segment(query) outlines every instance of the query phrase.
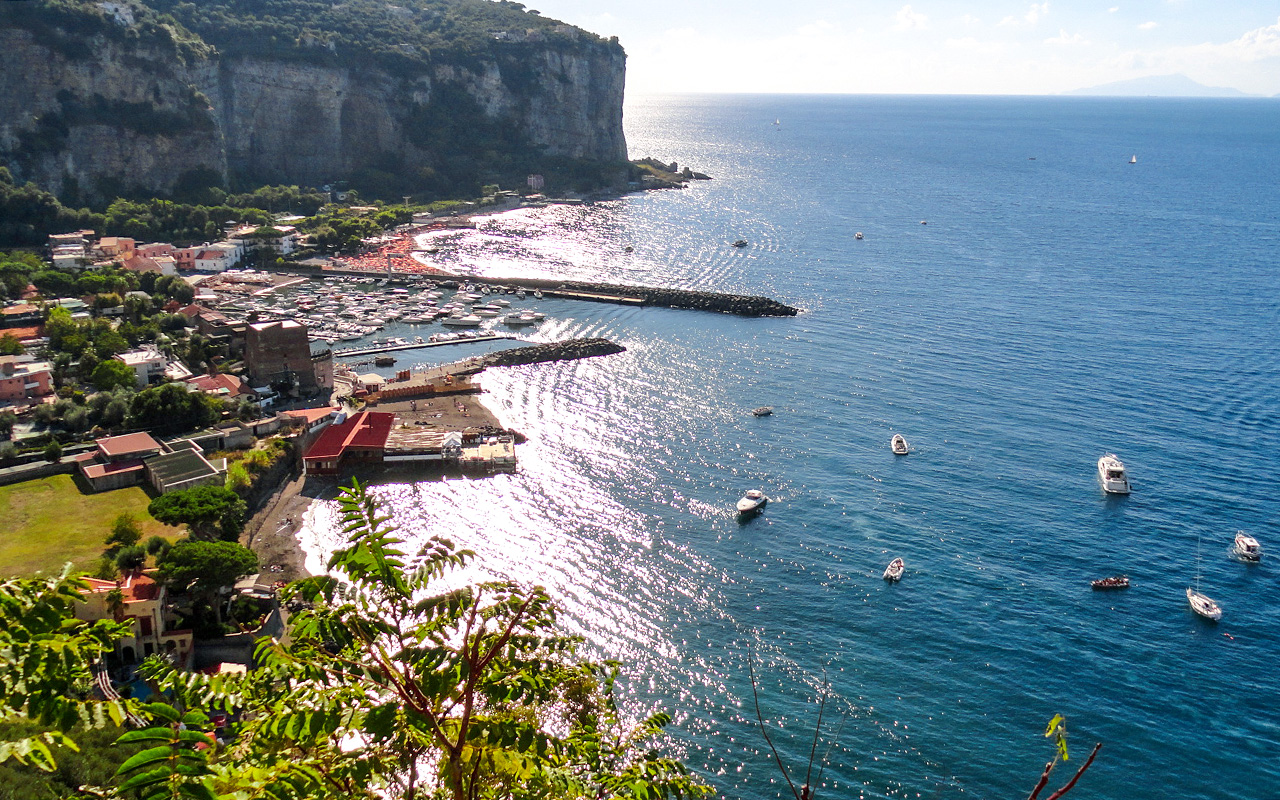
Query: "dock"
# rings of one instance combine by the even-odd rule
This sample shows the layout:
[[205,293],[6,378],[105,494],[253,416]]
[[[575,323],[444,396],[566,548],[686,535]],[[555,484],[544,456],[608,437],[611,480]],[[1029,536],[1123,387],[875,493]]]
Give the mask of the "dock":
[[332,350],[334,359],[376,354],[380,353],[468,343],[515,339],[516,337],[504,334],[494,334],[471,338],[451,339],[446,341],[382,345]]

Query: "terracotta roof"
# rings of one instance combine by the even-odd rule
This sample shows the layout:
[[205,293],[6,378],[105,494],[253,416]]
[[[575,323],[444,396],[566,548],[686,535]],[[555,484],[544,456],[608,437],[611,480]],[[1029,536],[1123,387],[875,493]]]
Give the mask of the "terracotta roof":
[[338,458],[350,447],[371,448],[383,448],[395,419],[395,414],[367,411],[358,413],[342,423],[327,427],[305,455],[306,460],[324,460]]
[[253,391],[245,386],[241,380],[235,376],[220,373],[215,375],[204,375],[193,378],[187,381],[188,384],[194,386],[202,392],[218,392],[225,389],[229,395],[234,397],[243,394],[249,394]]
[[7,335],[11,335],[20,341],[39,337],[42,326],[31,326],[29,327],[13,327],[0,330],[0,336]]
[[125,269],[136,272],[152,272],[157,273],[161,272],[161,268],[152,258],[138,255],[134,256],[124,261],[122,265]]
[[93,464],[83,467],[84,475],[93,481],[110,475],[143,470],[146,466],[140,458],[104,463]]
[[85,577],[90,586],[90,593],[106,593],[118,588],[123,592],[126,602],[156,599],[159,595],[161,587],[157,582],[146,574],[130,573],[122,578],[121,582]]
[[308,425],[330,416],[339,409],[328,407],[322,407],[320,408],[313,408],[289,410],[282,413],[286,416],[303,419]]
[[107,457],[115,457],[143,451],[153,450],[158,451],[162,448],[147,432],[136,433],[98,439],[96,443],[100,451]]

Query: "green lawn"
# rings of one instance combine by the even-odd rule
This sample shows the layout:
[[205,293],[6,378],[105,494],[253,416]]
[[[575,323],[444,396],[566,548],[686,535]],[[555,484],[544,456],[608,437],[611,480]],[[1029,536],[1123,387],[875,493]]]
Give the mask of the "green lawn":
[[156,534],[173,540],[183,533],[183,529],[165,525],[152,518],[146,511],[151,498],[142,487],[136,486],[98,493],[83,493],[73,475],[56,475],[0,488],[0,577],[26,576],[38,571],[56,573],[69,560],[76,569],[89,570],[102,553],[105,540],[117,515],[126,512],[132,513],[144,532],[142,542]]

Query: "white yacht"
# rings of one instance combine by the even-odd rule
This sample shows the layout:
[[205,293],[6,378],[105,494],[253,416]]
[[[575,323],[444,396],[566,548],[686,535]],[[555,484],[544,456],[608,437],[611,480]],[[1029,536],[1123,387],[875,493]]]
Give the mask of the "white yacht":
[[1186,595],[1189,603],[1193,611],[1197,614],[1210,620],[1217,621],[1221,619],[1222,611],[1218,604],[1213,600],[1207,596],[1196,591],[1189,587],[1186,590]]
[[891,448],[894,454],[899,455],[903,455],[907,454],[909,450],[908,445],[904,437],[899,434],[895,434],[891,440]]
[[1098,474],[1105,492],[1116,494],[1130,494],[1130,486],[1123,464],[1118,457],[1111,453],[1107,453],[1098,460]]
[[747,491],[743,497],[737,502],[736,507],[738,514],[742,515],[746,515],[761,511],[766,505],[769,499],[759,490],[753,489]]
[[536,324],[537,320],[530,315],[517,312],[513,312],[503,317],[503,323],[512,326],[519,326]]
[[480,317],[473,314],[454,317],[452,316],[443,318],[441,321],[443,325],[458,327],[472,327],[480,325],[482,321]]
[[1261,560],[1263,554],[1262,549],[1257,539],[1247,534],[1241,530],[1236,533],[1234,544],[1234,551],[1238,558],[1246,561],[1257,562]]

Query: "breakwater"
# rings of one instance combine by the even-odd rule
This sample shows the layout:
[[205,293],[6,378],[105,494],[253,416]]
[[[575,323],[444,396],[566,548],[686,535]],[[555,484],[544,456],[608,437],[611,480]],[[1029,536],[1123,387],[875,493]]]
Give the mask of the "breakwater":
[[545,294],[607,302],[718,312],[753,317],[777,317],[797,315],[799,310],[768,297],[743,295],[670,288],[528,278],[498,278],[475,276],[457,276],[456,279],[482,285],[515,287],[542,290]]
[[619,353],[627,350],[624,346],[603,338],[588,338],[516,348],[490,353],[477,359],[479,368],[522,365],[554,361],[564,361]]

